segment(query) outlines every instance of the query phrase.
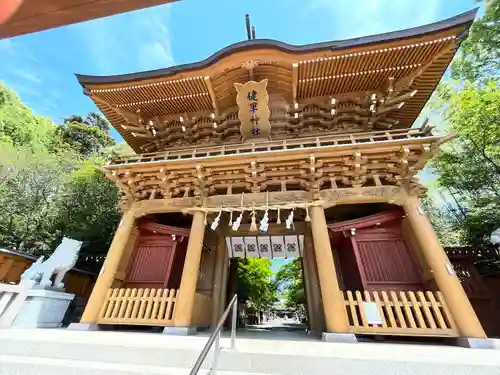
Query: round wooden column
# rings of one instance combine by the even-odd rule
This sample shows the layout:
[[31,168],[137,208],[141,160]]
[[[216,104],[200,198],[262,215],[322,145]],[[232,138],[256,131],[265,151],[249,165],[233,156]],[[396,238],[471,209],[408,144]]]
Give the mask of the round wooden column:
[[308,284],[308,296],[307,294],[310,323],[310,330],[318,332],[322,332],[325,327],[324,316],[321,298],[318,274],[312,236],[311,233],[311,227],[309,223],[306,223],[306,229],[304,235],[304,245],[303,256],[305,283],[307,287]]
[[214,281],[212,297],[212,323],[215,325],[221,317],[221,306],[223,302],[226,292],[223,288],[225,275],[224,268],[227,268],[227,252],[225,244],[225,239],[223,234],[219,234],[216,252],[214,272]]
[[431,224],[421,208],[419,198],[410,196],[405,201],[403,206],[409,222],[422,250],[423,255],[433,275],[439,290],[443,295],[460,333],[463,337],[478,338],[486,338],[485,333],[467,296],[458,278],[455,273],[447,256],[437,237]]
[[134,227],[135,221],[134,213],[129,211],[124,213],[116,232],[98,278],[94,287],[81,319],[81,323],[94,324],[98,322],[99,314],[105,300],[107,294],[113,283],[124,252],[130,239],[132,231]]
[[204,219],[206,214],[202,211],[195,211],[193,217],[187,250],[179,289],[177,293],[174,314],[174,325],[177,327],[189,327],[191,323],[198,275],[202,252],[205,228]]
[[318,272],[326,326],[327,332],[344,333],[348,332],[348,323],[344,305],[344,300],[339,287],[327,226],[323,207],[319,206],[310,206],[311,223],[311,227]]

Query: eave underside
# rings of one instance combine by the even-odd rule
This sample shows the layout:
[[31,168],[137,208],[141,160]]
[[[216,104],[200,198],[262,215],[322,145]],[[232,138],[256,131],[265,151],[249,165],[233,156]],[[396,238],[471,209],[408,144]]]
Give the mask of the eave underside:
[[13,17],[7,22],[0,26],[0,39],[7,38],[40,31],[81,22],[136,10],[168,3],[179,0],[91,0],[25,0]]
[[136,152],[148,152],[200,144],[239,143],[240,139],[234,83],[267,79],[270,100],[272,139],[281,139],[337,133],[354,133],[377,129],[407,128],[413,124],[448,66],[471,22],[469,14],[467,21],[440,29],[399,39],[385,39],[382,43],[372,36],[369,43],[339,48],[329,47],[288,50],[274,46],[270,41],[253,41],[251,48],[244,46],[222,55],[215,61],[188,68],[164,69],[164,75],[156,76],[135,74],[132,82],[125,75],[120,82],[113,82],[113,77],[79,77],[87,93]]

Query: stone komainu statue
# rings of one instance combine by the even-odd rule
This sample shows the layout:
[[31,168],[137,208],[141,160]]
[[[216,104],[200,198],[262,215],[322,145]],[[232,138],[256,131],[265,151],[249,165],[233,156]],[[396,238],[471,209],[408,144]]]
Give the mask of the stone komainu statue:
[[236,100],[239,108],[238,117],[241,123],[240,131],[244,141],[263,139],[270,140],[271,127],[269,119],[270,115],[269,106],[269,96],[267,90],[268,79],[265,79],[259,82],[249,81],[244,84],[236,83],[234,85],[237,92]]
[[[72,268],[73,268],[77,260],[79,251],[82,245],[82,242],[64,237],[59,245],[51,256],[45,261],[43,256],[41,257],[26,270],[21,276],[21,282],[31,280],[43,287],[48,287],[53,286],[56,288],[61,289],[65,287],[62,281],[66,273]],[[54,274],[56,274],[53,285],[51,279]]]

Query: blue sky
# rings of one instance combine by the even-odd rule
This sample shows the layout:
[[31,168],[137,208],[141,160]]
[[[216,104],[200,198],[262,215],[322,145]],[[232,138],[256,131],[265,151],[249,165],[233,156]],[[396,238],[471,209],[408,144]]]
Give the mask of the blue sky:
[[210,0],[183,0],[179,2],[47,31],[0,41],[0,80],[18,92],[24,102],[37,114],[50,117],[57,123],[70,114],[83,114],[96,109],[92,102],[84,96],[75,78],[74,73],[106,75],[154,69],[196,61],[204,58],[227,45],[246,38],[244,15],[250,13],[252,22],[256,27],[257,37],[278,39],[293,44],[301,44],[360,36],[416,26],[449,17],[476,7],[474,0],[283,0],[224,1]]
[[271,270],[272,270],[274,274],[284,265],[292,261],[294,259],[272,259],[271,262]]

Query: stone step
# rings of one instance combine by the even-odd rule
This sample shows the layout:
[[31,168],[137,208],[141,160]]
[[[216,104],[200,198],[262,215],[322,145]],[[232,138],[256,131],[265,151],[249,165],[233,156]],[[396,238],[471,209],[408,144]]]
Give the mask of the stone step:
[[[222,350],[218,368],[222,375],[227,372],[285,375],[385,374],[399,374],[426,375],[439,372],[446,374],[480,375],[500,374],[500,357],[498,351],[470,349],[429,345],[415,345],[372,343],[346,344],[322,342],[298,335],[295,340],[247,338],[241,334],[237,339],[236,351],[229,350],[230,338],[222,338],[221,343]],[[206,342],[208,334],[185,337],[146,333],[102,332],[79,332],[63,330],[0,330],[0,374],[80,374],[119,374],[123,373],[184,375],[188,373]],[[206,372],[210,368],[212,357],[210,353],[202,368]],[[36,366],[41,366],[45,372],[38,371]]]
[[[133,365],[126,363],[116,363],[60,359],[31,357],[0,355],[0,374],[5,375],[59,375],[57,374],[66,375],[128,375],[132,374],[149,375],[165,374],[166,375],[189,375],[190,369],[160,366],[142,365]],[[228,371],[219,371],[217,375],[265,375],[259,374]],[[202,375],[209,375],[210,371],[203,369],[197,374]]]

